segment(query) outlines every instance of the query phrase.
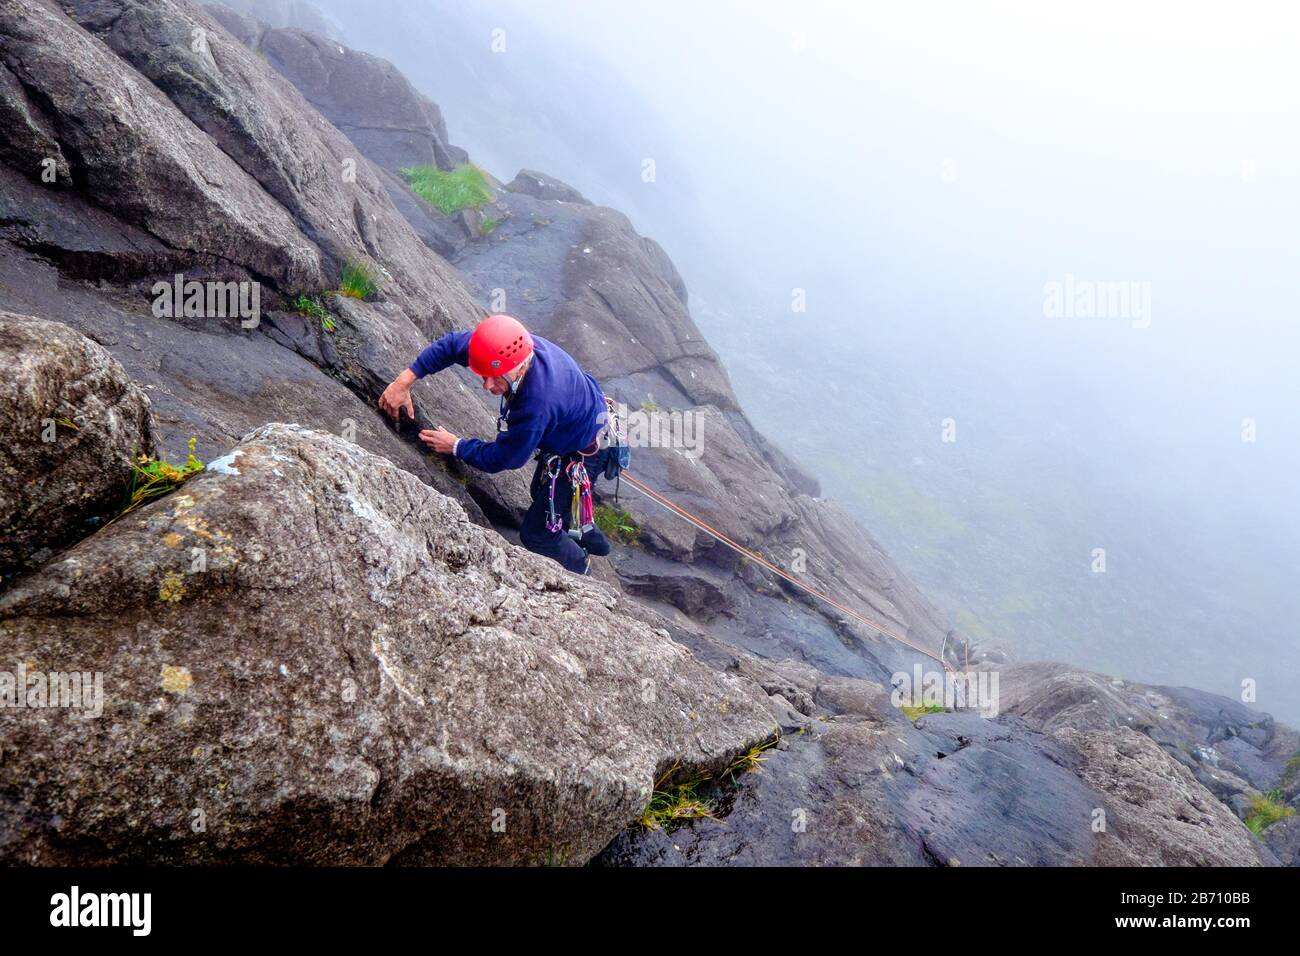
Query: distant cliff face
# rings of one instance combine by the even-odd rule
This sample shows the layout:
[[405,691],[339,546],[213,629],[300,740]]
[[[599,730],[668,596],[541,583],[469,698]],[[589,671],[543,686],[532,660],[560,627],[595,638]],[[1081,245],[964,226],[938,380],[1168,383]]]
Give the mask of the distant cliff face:
[[[1061,676],[1024,670],[1014,710],[988,721],[966,711],[908,719],[888,698],[892,672],[937,664],[786,585],[624,486],[620,501],[637,531],[602,570],[612,587],[577,580],[507,544],[527,502],[525,474],[472,474],[395,432],[373,407],[379,391],[433,337],[503,306],[573,353],[631,413],[693,422],[695,440],[634,448],[632,473],[738,541],[921,647],[956,660],[961,641],[878,545],[744,416],[720,358],[691,320],[685,283],[661,247],[546,172],[523,171],[480,212],[446,217],[413,194],[396,172],[413,161],[447,168],[462,161],[435,105],[389,64],[328,39],[175,0],[71,0],[61,12],[38,0],[11,0],[0,20],[0,289],[6,381],[33,367],[32,337],[64,342],[28,413],[3,422],[12,449],[31,442],[30,417],[92,422],[93,436],[55,429],[54,474],[87,506],[42,540],[21,494],[4,498],[6,561],[16,572],[0,597],[0,655],[58,663],[73,641],[103,675],[114,718],[157,734],[109,741],[95,722],[60,738],[60,714],[6,713],[2,746],[27,755],[3,764],[0,856],[36,862],[152,858],[384,862],[585,862],[611,843],[603,862],[1000,863],[1249,862],[1274,859],[1226,807],[1280,780],[1295,736],[1281,726],[1249,727],[1240,713],[1210,722],[1205,700],[1164,699],[1177,730],[1058,721],[1034,690]],[[650,830],[614,837],[643,811],[661,774],[676,762],[711,777],[736,825],[723,835],[703,824],[671,842],[696,848],[680,859]],[[135,437],[178,459],[190,437],[216,466],[171,495],[101,528]],[[416,385],[419,423],[488,437],[496,412],[471,376],[448,371]],[[156,284],[182,279],[257,287],[256,319],[159,309]],[[57,768],[58,741],[102,745],[103,781],[150,795],[144,809],[104,798],[91,813],[75,797],[96,779]],[[197,802],[245,821],[206,842],[174,831],[173,807]],[[786,732],[759,775],[720,773],[777,729]],[[363,299],[329,294],[358,262],[372,270],[379,292]],[[826,807],[806,839],[791,839],[789,800]],[[1125,781],[1173,788],[1159,807],[1135,806]],[[521,823],[500,841],[480,829],[488,806]],[[157,790],[147,767],[180,754],[173,791]],[[1226,788],[1207,772],[1208,746],[1234,775]],[[338,821],[339,840],[309,836],[320,813]],[[1124,824],[1100,836],[1090,824],[1099,806]],[[1186,818],[1199,832],[1170,841],[1158,833]],[[375,733],[341,726],[353,703]],[[359,704],[332,695],[348,679],[363,693]],[[228,707],[238,695],[255,702],[253,721]],[[1025,819],[1007,828],[1003,804],[1025,805]],[[33,818],[72,820],[62,831],[32,824]],[[314,763],[293,760],[308,740]]]

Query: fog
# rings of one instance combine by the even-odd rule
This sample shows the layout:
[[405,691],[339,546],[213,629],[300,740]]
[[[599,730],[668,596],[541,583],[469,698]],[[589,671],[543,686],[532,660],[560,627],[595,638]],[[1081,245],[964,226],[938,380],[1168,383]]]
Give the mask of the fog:
[[[844,501],[959,628],[1023,657],[1056,659],[1138,680],[1198,686],[1237,697],[1254,680],[1260,709],[1300,721],[1297,574],[1297,307],[1292,287],[1300,270],[1300,66],[1287,6],[1156,4],[926,4],[735,3],[443,2],[321,0],[351,46],[389,58],[443,108],[452,140],[502,180],[524,167],[542,170],[623,211],[667,248],[689,285],[695,319],[723,359],[754,422],[822,479],[825,494]],[[1111,308],[1089,309],[1092,292]]]

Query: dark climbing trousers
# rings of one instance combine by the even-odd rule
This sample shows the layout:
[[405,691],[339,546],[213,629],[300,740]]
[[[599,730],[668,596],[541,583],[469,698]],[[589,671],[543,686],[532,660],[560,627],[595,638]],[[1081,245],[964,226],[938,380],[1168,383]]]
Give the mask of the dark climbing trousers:
[[[578,540],[568,534],[571,516],[572,486],[565,471],[568,463],[580,457],[576,452],[562,457],[555,489],[555,509],[563,523],[563,530],[552,532],[547,529],[549,490],[550,481],[545,471],[546,454],[538,459],[531,486],[532,502],[525,516],[520,532],[520,543],[529,550],[555,560],[573,573],[586,574],[588,554],[600,556],[607,555],[610,550],[609,542],[599,528],[594,528]],[[609,449],[603,449],[583,460],[594,489],[603,472]]]

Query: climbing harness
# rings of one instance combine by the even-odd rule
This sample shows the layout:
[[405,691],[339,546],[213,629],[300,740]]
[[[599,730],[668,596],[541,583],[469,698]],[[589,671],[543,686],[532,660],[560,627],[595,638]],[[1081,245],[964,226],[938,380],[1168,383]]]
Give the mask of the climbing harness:
[[800,580],[760,555],[746,548],[692,514],[651,489],[629,474],[623,475],[635,489],[729,548],[767,569],[789,583],[818,598],[862,624],[927,657],[939,662],[946,671],[954,670],[942,653],[938,655],[914,643],[895,631],[851,609],[827,594]]

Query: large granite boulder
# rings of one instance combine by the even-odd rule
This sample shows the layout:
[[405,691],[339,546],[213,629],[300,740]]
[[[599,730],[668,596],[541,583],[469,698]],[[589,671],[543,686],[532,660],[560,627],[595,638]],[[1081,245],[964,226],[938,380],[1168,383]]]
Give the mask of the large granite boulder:
[[618,594],[608,586],[575,576],[469,522],[462,508],[393,465],[339,438],[286,425],[267,425],[174,492],[90,537],[0,597],[0,659],[25,662],[29,672],[101,672],[102,712],[49,707],[0,709],[0,857],[7,862],[505,863],[586,862],[644,809],[657,776],[677,765],[684,772],[721,772],[736,755],[776,730],[763,694],[750,680],[709,669],[663,633],[620,611]]

